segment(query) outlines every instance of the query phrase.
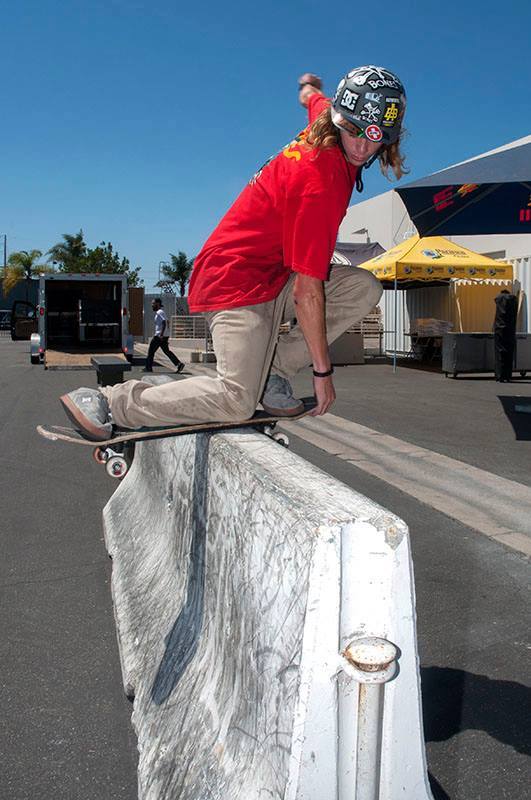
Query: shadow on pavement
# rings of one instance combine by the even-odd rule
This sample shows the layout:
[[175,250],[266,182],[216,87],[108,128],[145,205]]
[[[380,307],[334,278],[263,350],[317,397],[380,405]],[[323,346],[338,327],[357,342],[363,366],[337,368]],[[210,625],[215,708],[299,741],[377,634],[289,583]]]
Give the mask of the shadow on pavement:
[[[399,359],[397,361],[397,368],[404,368],[442,374],[441,360],[428,361],[424,361],[413,358]],[[390,359],[388,363],[392,364],[392,359]]]
[[[460,373],[459,373],[456,378],[451,377],[452,380],[479,382],[480,381],[485,381],[494,382],[495,378],[493,373],[489,374]],[[511,383],[521,385],[526,385],[531,383],[531,380],[520,378],[522,377],[513,376]]]
[[531,704],[531,689],[516,682],[491,679],[485,676],[450,668],[430,667],[421,669],[423,711],[425,736],[426,741],[444,741],[467,729],[482,730],[495,739],[512,747],[516,751],[525,755],[531,754],[531,728],[528,723]]
[[450,796],[446,793],[435,777],[428,770],[428,777],[434,800],[451,800]]
[[504,411],[514,430],[516,440],[527,441],[531,440],[531,413],[520,412],[515,410],[515,406],[523,406],[531,408],[531,398],[524,396],[498,396]]

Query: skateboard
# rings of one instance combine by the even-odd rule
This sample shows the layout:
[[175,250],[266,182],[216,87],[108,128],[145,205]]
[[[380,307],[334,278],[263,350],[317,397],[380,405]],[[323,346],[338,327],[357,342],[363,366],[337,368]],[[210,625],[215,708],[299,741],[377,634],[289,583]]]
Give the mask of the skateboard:
[[37,433],[51,441],[58,441],[93,447],[93,456],[97,463],[105,466],[107,472],[112,478],[122,479],[127,472],[132,461],[133,447],[136,442],[171,437],[200,432],[212,432],[243,428],[255,428],[283,446],[289,447],[289,440],[287,434],[275,431],[277,422],[298,420],[310,413],[316,405],[315,398],[303,398],[304,408],[299,414],[287,417],[273,416],[262,410],[256,411],[253,417],[246,420],[225,422],[215,422],[135,430],[116,429],[116,435],[109,439],[96,441],[85,438],[73,427],[37,425]]

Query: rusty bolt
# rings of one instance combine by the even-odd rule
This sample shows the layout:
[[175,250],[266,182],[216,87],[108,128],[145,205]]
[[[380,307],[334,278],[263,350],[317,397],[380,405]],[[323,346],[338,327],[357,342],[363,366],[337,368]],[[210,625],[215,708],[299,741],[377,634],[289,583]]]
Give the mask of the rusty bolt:
[[351,665],[364,672],[375,672],[386,670],[392,662],[396,661],[397,655],[397,648],[392,643],[385,639],[376,637],[366,637],[350,642],[343,652],[344,656]]

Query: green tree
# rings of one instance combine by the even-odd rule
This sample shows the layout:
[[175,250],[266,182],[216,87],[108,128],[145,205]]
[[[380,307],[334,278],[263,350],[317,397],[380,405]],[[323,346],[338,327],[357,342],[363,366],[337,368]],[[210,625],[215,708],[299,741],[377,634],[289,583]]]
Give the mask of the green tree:
[[80,230],[76,235],[63,234],[63,241],[55,245],[48,251],[49,259],[59,265],[59,271],[76,273],[83,272],[89,273],[122,274],[126,275],[129,286],[137,286],[143,283],[140,277],[140,268],[131,268],[129,259],[120,256],[113,248],[112,244],[103,241],[95,248],[89,248],[84,240],[83,230]]
[[174,294],[176,285],[178,286],[181,298],[185,296],[186,289],[193,267],[194,259],[189,259],[185,252],[179,251],[177,255],[170,254],[171,264],[162,267],[163,278],[155,285],[164,291]]
[[86,258],[86,267],[84,271],[88,272],[126,274],[129,286],[138,286],[144,282],[140,279],[140,268],[131,269],[130,262],[126,257],[120,258],[119,254],[115,252],[111,243],[101,242],[100,245],[93,249],[88,248]]
[[49,260],[58,265],[59,271],[68,272],[81,272],[86,271],[85,268],[87,252],[87,246],[84,240],[83,232],[81,229],[78,233],[73,235],[69,234],[63,234],[63,242],[58,243],[51,248],[48,252]]
[[[18,251],[10,254],[2,279],[2,288],[5,297],[21,280],[29,281],[34,277],[43,272],[53,272],[54,270],[45,264],[41,264],[37,263],[42,256],[42,252],[36,248],[30,251]],[[26,283],[26,291],[28,288],[28,283]]]

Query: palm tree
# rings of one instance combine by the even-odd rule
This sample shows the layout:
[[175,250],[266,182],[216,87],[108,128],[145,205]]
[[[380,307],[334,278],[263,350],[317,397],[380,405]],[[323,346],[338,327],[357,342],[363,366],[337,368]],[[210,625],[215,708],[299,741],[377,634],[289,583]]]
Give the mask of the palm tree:
[[[7,265],[3,275],[2,286],[4,297],[22,280],[30,281],[34,277],[42,272],[53,272],[54,270],[48,266],[36,263],[42,256],[42,252],[36,248],[30,251],[19,251],[11,253],[8,259]],[[26,295],[28,295],[27,284],[26,285]]]
[[63,241],[55,245],[48,251],[49,261],[56,262],[59,264],[62,271],[72,272],[82,271],[87,254],[87,248],[82,229],[77,234],[73,235],[69,234],[63,234]]
[[179,251],[178,256],[170,253],[171,265],[161,267],[164,278],[155,285],[165,291],[173,293],[173,285],[176,284],[179,286],[180,297],[184,297],[186,289],[193,267],[194,259],[189,259],[184,251]]

